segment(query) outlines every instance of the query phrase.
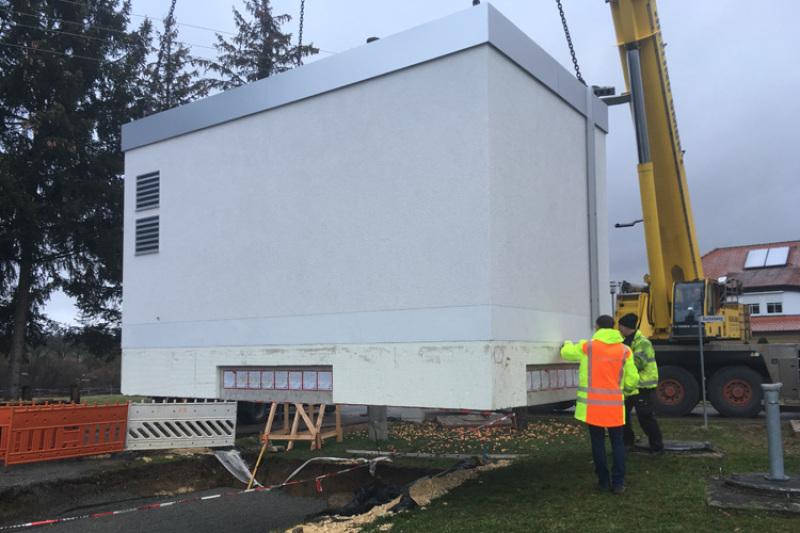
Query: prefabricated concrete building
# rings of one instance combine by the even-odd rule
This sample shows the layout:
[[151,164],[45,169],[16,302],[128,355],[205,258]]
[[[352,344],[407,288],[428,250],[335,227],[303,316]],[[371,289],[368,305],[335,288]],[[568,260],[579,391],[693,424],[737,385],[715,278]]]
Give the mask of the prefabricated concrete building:
[[574,399],[578,371],[557,353],[562,340],[590,337],[593,316],[609,308],[605,168],[606,105],[489,4],[485,4],[329,58],[126,125],[122,130],[126,165],[122,388],[127,395],[480,409],[495,409]]

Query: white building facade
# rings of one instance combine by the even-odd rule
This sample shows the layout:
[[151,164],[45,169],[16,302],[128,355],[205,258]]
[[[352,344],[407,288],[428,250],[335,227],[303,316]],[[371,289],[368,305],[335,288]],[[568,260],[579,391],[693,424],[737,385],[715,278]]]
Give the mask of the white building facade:
[[494,409],[574,399],[578,372],[559,357],[561,341],[589,337],[599,309],[610,309],[605,186],[606,105],[488,4],[297,69],[126,125],[122,132],[126,166],[122,392],[153,396],[480,409]]

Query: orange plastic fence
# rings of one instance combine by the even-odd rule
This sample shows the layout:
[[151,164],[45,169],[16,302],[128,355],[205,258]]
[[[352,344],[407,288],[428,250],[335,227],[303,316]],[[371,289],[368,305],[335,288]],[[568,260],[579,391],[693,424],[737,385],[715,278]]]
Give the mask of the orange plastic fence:
[[11,417],[13,406],[11,405],[7,405],[3,406],[0,406],[0,459],[4,460],[7,447],[8,436],[11,422]]
[[128,404],[111,405],[61,404],[14,406],[0,406],[0,457],[6,465],[17,464],[123,451],[126,437]]

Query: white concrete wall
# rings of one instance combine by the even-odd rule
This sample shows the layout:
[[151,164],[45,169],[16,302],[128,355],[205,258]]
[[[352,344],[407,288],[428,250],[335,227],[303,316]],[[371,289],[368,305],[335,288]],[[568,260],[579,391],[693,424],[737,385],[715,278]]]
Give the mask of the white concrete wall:
[[[587,155],[585,139],[586,118],[566,105],[552,92],[538,89],[530,75],[509,61],[498,60],[490,63],[491,90],[489,135],[492,203],[491,212],[493,334],[494,339],[558,341],[591,327],[590,298],[587,171]],[[607,202],[605,194],[605,135],[597,129],[595,137],[597,159],[594,163],[599,192],[597,204],[601,243],[607,243]],[[601,308],[610,309],[607,245],[600,245]]]
[[[590,336],[585,117],[489,45],[485,45],[274,109],[126,152],[126,205],[135,206],[135,176],[159,170],[162,198],[158,210],[137,213],[128,207],[125,222],[123,341],[123,392],[156,396],[219,397],[219,366],[332,365],[336,403],[492,409],[526,404],[525,368],[557,364],[560,341]],[[606,235],[604,133],[596,131],[602,303],[609,309]],[[154,214],[161,216],[160,252],[152,255],[134,256],[135,218]]]
[[[550,343],[466,342],[448,343],[382,343],[378,344],[223,347],[218,348],[128,349],[122,365],[124,378],[140,395],[204,398],[232,397],[220,385],[220,365],[248,368],[272,368],[285,366],[289,360],[295,368],[329,366],[333,368],[333,403],[469,409],[499,409],[527,404],[526,378],[525,371],[530,365],[543,368],[564,363]],[[575,392],[573,387],[541,392],[541,403],[574,399]]]
[[[438,317],[425,316],[423,322],[396,311],[414,309],[428,316],[432,310],[451,326],[436,328],[449,339],[461,339],[482,323],[481,339],[489,336],[486,306],[490,303],[489,187],[485,58],[488,46],[263,113],[127,153],[126,174],[131,177],[154,170],[161,171],[161,241],[158,255],[133,256],[133,211],[126,219],[124,345],[130,347],[157,342],[152,325],[169,331],[168,346],[178,338],[190,345],[216,345],[214,324],[223,321],[236,332],[241,344],[298,342],[293,330],[321,332],[314,342],[358,342],[376,340],[418,340]],[[131,206],[135,195],[129,179],[126,201]]]
[[[137,257],[132,253],[135,212],[127,211],[123,347],[203,346],[301,343],[501,339],[556,341],[588,325],[588,250],[584,145],[580,143],[585,119],[487,45],[295,104],[128,152],[126,174],[131,177],[156,170],[161,172],[160,253]],[[134,205],[133,179],[128,181],[126,203]]]

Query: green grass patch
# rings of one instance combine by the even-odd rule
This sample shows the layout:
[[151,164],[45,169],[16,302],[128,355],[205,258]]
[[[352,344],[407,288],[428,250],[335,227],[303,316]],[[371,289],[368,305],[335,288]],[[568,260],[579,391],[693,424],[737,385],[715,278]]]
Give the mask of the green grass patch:
[[[89,405],[103,405],[107,403],[110,405],[117,403],[124,403],[128,401],[133,402],[142,402],[149,401],[149,397],[137,396],[127,396],[119,394],[112,394],[108,395],[81,396],[81,403],[86,403]],[[36,398],[37,401],[45,400],[53,402],[58,402],[69,403],[71,399],[67,396],[60,396],[62,397],[45,398],[47,399]]]
[[[706,429],[701,421],[686,419],[661,421],[665,440],[687,440],[712,443],[721,453],[713,456],[668,455],[655,458],[645,454],[630,454],[627,463],[627,492],[622,495],[596,492],[588,433],[584,425],[570,418],[531,418],[528,430],[519,434],[508,428],[486,429],[480,431],[440,428],[433,424],[389,423],[389,441],[376,443],[368,438],[365,430],[347,434],[342,444],[328,439],[321,450],[309,453],[307,443],[298,443],[290,454],[298,458],[316,455],[343,455],[346,449],[379,449],[401,452],[482,454],[485,446],[488,453],[515,453],[526,455],[505,468],[488,471],[456,488],[426,507],[382,518],[362,529],[366,532],[377,532],[390,523],[392,532],[484,532],[488,531],[609,532],[651,531],[656,532],[794,532],[800,530],[800,516],[765,511],[723,510],[706,506],[706,480],[708,476],[727,475],[737,472],[769,472],[765,420],[714,420]],[[783,423],[784,462],[787,475],[800,475],[800,439],[794,437],[788,424]],[[427,460],[395,458],[395,465],[434,466]],[[439,460],[435,463],[443,468],[454,465],[455,460]]]

